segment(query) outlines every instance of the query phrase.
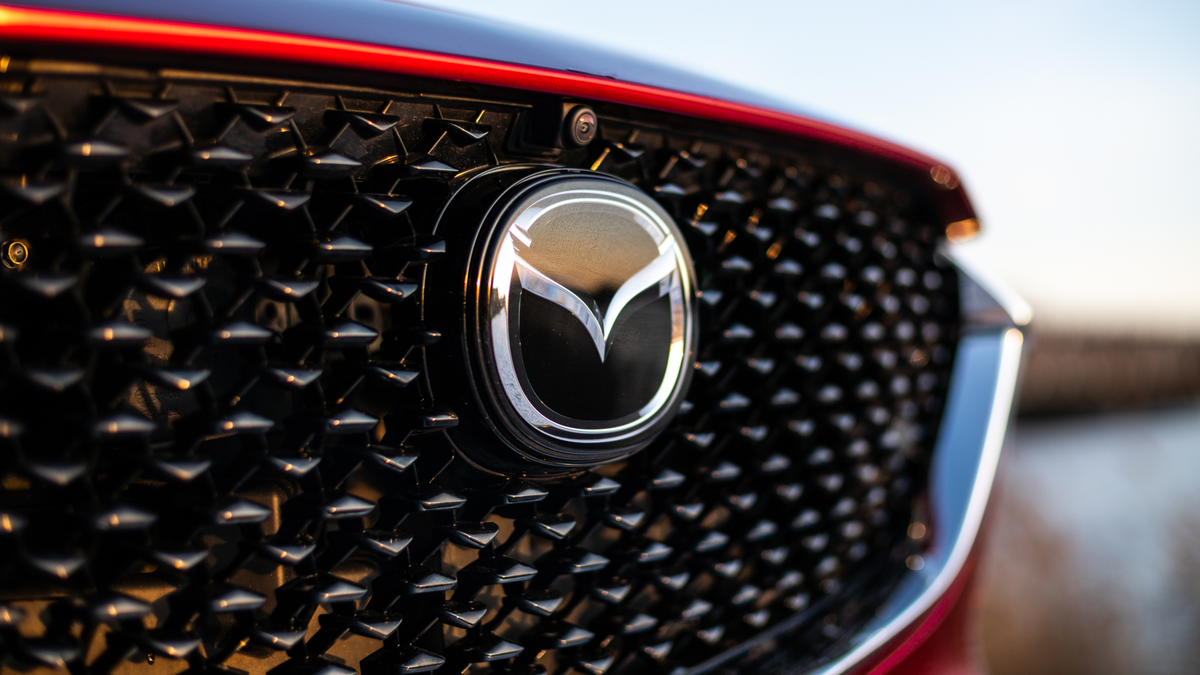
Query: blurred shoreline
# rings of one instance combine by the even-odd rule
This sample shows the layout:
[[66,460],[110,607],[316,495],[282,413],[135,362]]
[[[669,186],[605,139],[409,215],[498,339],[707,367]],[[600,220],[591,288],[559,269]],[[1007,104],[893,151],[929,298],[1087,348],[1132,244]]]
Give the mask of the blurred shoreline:
[[1042,417],[1158,407],[1200,399],[1200,339],[1190,339],[1057,331],[1036,331],[1027,350],[1019,402],[1019,414],[1024,417]]

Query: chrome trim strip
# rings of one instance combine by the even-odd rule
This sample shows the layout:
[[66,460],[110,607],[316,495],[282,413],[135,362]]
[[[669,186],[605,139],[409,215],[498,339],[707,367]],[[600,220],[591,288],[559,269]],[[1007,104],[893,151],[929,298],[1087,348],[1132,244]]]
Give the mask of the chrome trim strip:
[[929,503],[931,514],[931,542],[923,557],[923,567],[907,573],[872,621],[851,639],[848,653],[811,672],[818,675],[841,675],[880,650],[934,606],[959,575],[974,545],[991,491],[1009,420],[1021,362],[1024,333],[1016,327],[1028,324],[1032,315],[1024,301],[996,281],[979,282],[977,274],[956,262],[965,296],[971,286],[982,291],[1004,313],[980,312],[978,298],[963,297],[964,327],[973,324],[977,327],[960,338],[945,413],[932,460],[929,489]]
[[1028,303],[1004,283],[989,273],[942,250],[942,254],[949,259],[958,270],[962,282],[960,286],[960,303],[963,322],[965,326],[992,325],[1012,325],[1020,327],[1026,326],[1032,321],[1032,309]]
[[[1025,340],[1024,328],[1033,316],[1026,302],[993,277],[982,283],[976,270],[967,269],[943,250],[942,254],[952,263],[959,275],[963,334],[960,338],[947,399],[947,406],[930,467],[929,499],[931,540],[919,570],[909,570],[870,622],[849,639],[841,656],[811,670],[799,671],[809,675],[841,675],[852,670],[889,643],[936,604],[960,574],[973,547],[989,499],[1011,413]],[[684,675],[707,674],[755,648],[760,647],[823,614],[827,605],[818,602],[757,636],[686,671]]]
[[874,618],[852,641],[850,651],[835,661],[813,672],[823,675],[841,675],[883,647],[926,612],[944,595],[961,571],[974,544],[990,494],[1006,430],[1021,358],[1023,335],[1015,327],[967,335],[960,340],[946,414],[931,468],[929,496],[933,537],[920,570],[908,572]]

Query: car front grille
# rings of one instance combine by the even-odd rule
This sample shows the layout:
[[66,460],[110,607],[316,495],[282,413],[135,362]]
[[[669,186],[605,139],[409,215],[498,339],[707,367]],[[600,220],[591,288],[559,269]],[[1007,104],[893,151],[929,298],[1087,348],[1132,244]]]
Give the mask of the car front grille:
[[[845,151],[599,103],[601,137],[584,149],[557,151],[523,144],[532,95],[491,90],[486,101],[454,97],[425,82],[419,92],[17,60],[0,77],[0,298],[0,470],[0,650],[3,672],[67,668],[73,673],[394,673],[495,668],[503,672],[655,672],[786,657],[792,666],[820,659],[871,613],[920,546],[926,466],[940,420],[957,333],[957,279],[935,252],[942,229],[918,183]],[[421,302],[424,271],[462,243],[431,234],[442,204],[474,171],[519,162],[591,169],[618,175],[656,196],[685,232],[699,275],[702,338],[688,403],[664,435],[631,460],[552,478],[488,473],[456,454],[446,430],[473,411],[424,373],[426,350],[454,350],[460,325],[427,325]]]

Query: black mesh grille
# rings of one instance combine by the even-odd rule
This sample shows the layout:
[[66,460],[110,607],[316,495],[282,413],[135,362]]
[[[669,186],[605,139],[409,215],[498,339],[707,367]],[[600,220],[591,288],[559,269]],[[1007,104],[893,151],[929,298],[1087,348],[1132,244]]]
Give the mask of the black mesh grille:
[[[601,136],[587,148],[537,157],[520,154],[517,117],[530,111],[518,94],[494,94],[500,102],[180,74],[171,77],[82,66],[33,69],[14,61],[0,81],[0,231],[5,265],[0,274],[0,651],[4,672],[69,668],[73,673],[316,672],[326,675],[497,669],[503,672],[670,672],[767,645],[752,640],[785,625],[791,663],[818,658],[873,609],[918,544],[905,534],[919,507],[927,458],[939,420],[956,332],[956,280],[934,253],[938,235],[923,195],[899,178],[823,148],[804,149],[601,106]],[[658,197],[687,233],[703,291],[700,361],[685,411],[657,442],[630,461],[551,481],[487,475],[456,457],[444,430],[465,413],[423,377],[422,354],[456,327],[423,325],[419,298],[423,271],[453,245],[430,236],[439,206],[471,170],[529,160],[599,170],[622,176]]]

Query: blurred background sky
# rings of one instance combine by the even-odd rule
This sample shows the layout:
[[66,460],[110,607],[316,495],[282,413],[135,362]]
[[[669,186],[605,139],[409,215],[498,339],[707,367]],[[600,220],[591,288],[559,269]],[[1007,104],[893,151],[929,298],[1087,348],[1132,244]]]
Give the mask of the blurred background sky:
[[1002,277],[1030,301],[1042,329],[1200,338],[1200,142],[1200,2],[1143,0],[1139,2],[1009,1],[1001,3],[850,1],[649,2],[645,0],[427,0],[421,3],[535,28],[671,64],[772,95],[807,110],[932,154],[958,169],[984,223],[984,236],[957,249],[960,255]]

